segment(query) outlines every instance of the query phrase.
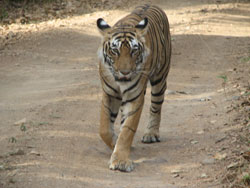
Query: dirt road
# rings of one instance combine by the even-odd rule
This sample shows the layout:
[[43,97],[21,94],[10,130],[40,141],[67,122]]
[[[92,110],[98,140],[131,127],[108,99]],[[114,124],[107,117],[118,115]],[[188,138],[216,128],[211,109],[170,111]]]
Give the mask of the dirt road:
[[[100,42],[100,38],[95,25],[97,18],[102,17],[112,24],[131,10],[121,10],[99,11],[84,15],[27,25],[11,24],[6,30],[16,37],[19,32],[23,37],[0,51],[0,188],[60,188],[77,187],[99,188],[103,187],[118,188],[174,188],[185,187],[214,188],[223,186],[221,179],[227,164],[224,160],[232,153],[231,143],[233,138],[227,137],[227,131],[233,128],[228,125],[232,119],[232,114],[226,113],[233,99],[235,87],[230,84],[230,76],[226,80],[225,75],[233,75],[238,63],[242,63],[240,58],[249,57],[250,41],[250,4],[242,3],[228,3],[228,1],[190,1],[172,0],[168,1],[158,0],[153,3],[164,9],[170,19],[173,47],[172,65],[168,80],[168,93],[163,107],[161,129],[161,142],[156,144],[144,144],[140,141],[148,119],[151,92],[147,92],[145,105],[139,127],[134,140],[131,156],[136,165],[135,170],[130,173],[124,173],[108,170],[108,162],[111,152],[101,140],[98,134],[99,118],[99,109],[101,98],[101,90],[98,73],[98,64],[96,52]],[[118,122],[116,128],[117,133],[119,129]],[[23,123],[17,122],[23,119]]]

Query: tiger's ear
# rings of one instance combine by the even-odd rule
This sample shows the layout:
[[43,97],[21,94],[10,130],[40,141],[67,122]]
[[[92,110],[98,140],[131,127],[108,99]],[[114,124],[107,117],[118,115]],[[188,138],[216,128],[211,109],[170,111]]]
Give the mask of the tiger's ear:
[[147,31],[148,26],[147,28],[148,24],[148,18],[145,17],[145,18],[138,23],[135,27],[139,32],[141,35],[145,35]]
[[111,27],[103,20],[105,19],[99,18],[97,21],[97,26],[101,34],[104,35],[107,33],[107,30],[108,32]]

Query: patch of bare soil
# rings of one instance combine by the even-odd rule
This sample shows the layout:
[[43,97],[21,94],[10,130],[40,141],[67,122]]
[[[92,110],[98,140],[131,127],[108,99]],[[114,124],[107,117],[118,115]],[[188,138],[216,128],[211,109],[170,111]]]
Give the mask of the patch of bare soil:
[[41,0],[43,1],[35,0],[33,1],[29,0],[4,0],[0,2],[0,22],[3,24],[7,24],[18,23],[23,24],[34,23],[54,19],[62,18],[66,18],[73,15],[80,15],[89,13],[101,10],[122,9],[131,7],[133,5],[137,2],[132,0],[128,1],[122,0],[117,1],[115,0],[59,0]]
[[[250,105],[249,99],[250,53],[250,1],[234,1],[222,0],[218,1],[198,0],[185,1],[177,0],[156,0],[152,2],[162,8],[167,14],[170,22],[173,47],[172,65],[168,80],[168,90],[163,107],[161,130],[161,142],[156,144],[142,144],[141,139],[147,123],[150,101],[150,87],[148,90],[140,124],[134,140],[131,156],[136,166],[132,173],[124,173],[108,170],[108,163],[111,153],[98,135],[100,103],[102,93],[98,73],[98,61],[96,53],[100,40],[96,27],[96,20],[101,16],[111,25],[132,10],[136,4],[148,2],[122,1],[85,1],[59,1],[44,5],[35,4],[7,9],[10,16],[0,26],[0,188],[57,188],[76,187],[151,188],[194,188],[249,187],[249,161],[250,127],[249,123]],[[119,126],[117,122],[115,131],[119,132]],[[20,17],[19,11],[25,12]],[[17,20],[24,17],[26,21]],[[47,8],[48,12],[41,13]],[[39,16],[35,22],[35,15]]]
[[[231,149],[230,154],[226,157],[225,162],[226,166],[223,177],[222,182],[227,184],[231,187],[237,188],[250,186],[250,178],[249,174],[250,170],[250,113],[250,86],[249,77],[250,73],[249,64],[249,57],[240,57],[241,64],[235,64],[235,67],[226,74],[229,79],[228,84],[225,80],[225,95],[229,95],[232,96],[232,101],[231,105],[227,107],[227,112],[231,118],[229,124],[226,124],[227,130],[225,131],[226,135],[223,145],[228,144]],[[227,88],[233,88],[230,92]]]

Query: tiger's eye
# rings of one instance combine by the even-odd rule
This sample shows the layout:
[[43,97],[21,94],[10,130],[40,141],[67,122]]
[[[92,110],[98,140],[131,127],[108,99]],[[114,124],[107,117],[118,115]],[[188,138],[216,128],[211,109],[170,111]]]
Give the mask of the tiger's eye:
[[137,50],[139,49],[135,48],[131,50],[131,55],[137,55],[135,54],[139,51]]

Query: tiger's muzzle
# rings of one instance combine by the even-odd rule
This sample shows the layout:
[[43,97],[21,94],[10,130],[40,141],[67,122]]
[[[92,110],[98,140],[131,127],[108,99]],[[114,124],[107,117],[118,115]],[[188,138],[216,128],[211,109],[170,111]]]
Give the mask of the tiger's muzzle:
[[123,81],[124,82],[133,80],[132,79],[132,71],[130,70],[123,70],[116,72],[119,73],[115,76],[115,80],[118,81]]

